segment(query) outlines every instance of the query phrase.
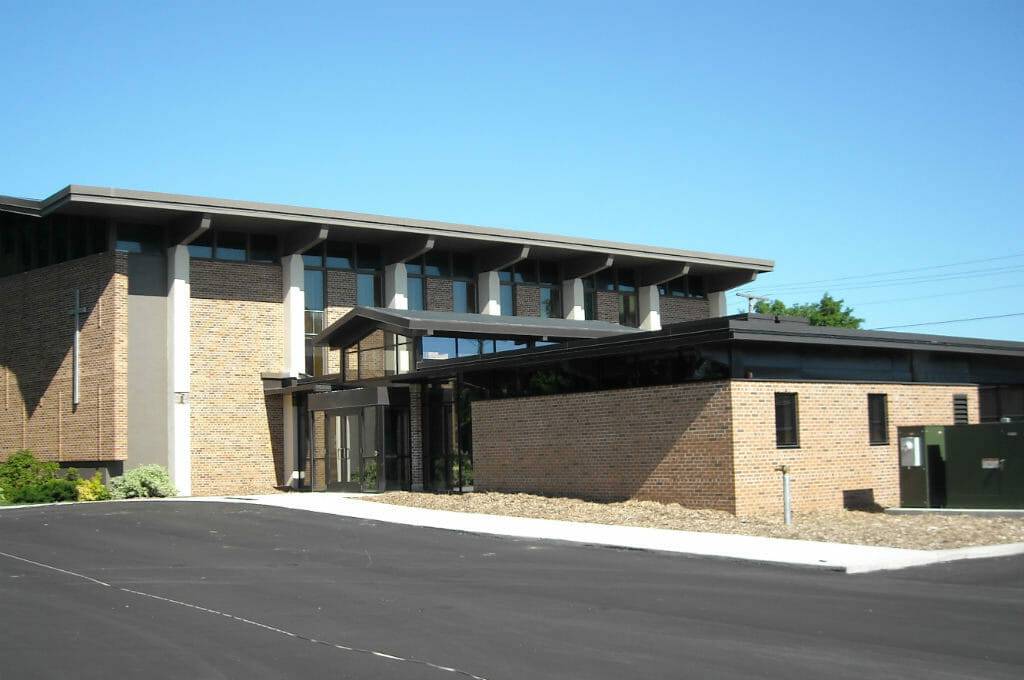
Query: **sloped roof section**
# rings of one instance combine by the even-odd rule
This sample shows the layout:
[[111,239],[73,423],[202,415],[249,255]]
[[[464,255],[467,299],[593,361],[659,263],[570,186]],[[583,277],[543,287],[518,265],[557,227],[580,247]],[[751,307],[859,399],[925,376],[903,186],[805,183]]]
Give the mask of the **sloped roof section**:
[[453,337],[509,339],[547,341],[600,338],[638,333],[640,330],[606,322],[518,316],[495,316],[491,315],[362,307],[356,307],[317,336],[313,343],[336,349],[350,346],[378,329],[409,337],[415,337],[435,335]]

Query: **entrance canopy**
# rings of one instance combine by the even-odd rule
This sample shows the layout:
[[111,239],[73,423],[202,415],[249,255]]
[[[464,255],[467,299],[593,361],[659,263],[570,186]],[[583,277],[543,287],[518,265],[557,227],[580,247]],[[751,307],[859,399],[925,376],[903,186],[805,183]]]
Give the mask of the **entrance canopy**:
[[528,341],[551,342],[573,339],[591,339],[641,332],[637,329],[601,321],[515,316],[498,316],[492,315],[363,307],[356,307],[318,335],[313,341],[315,345],[325,345],[333,349],[349,347],[376,331],[380,330],[407,337],[441,336],[483,339],[506,339]]

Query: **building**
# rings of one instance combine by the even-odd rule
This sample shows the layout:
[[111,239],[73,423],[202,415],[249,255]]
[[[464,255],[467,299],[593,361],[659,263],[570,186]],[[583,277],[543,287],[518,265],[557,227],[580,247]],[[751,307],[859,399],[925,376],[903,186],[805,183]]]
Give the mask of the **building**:
[[[339,372],[340,353],[312,347],[311,338],[357,305],[396,310],[437,310],[505,320],[510,329],[520,317],[560,320],[570,337],[591,337],[628,328],[658,329],[663,323],[725,314],[725,291],[772,269],[770,261],[352,213],[71,185],[42,201],[0,197],[0,304],[4,401],[0,452],[29,447],[46,459],[117,474],[127,466],[164,463],[183,493],[208,494],[250,492],[303,484],[305,391],[264,390],[264,383]],[[544,340],[518,332],[498,332],[484,351],[496,351]],[[422,352],[419,340],[403,354],[403,362]],[[407,475],[403,485],[420,485],[418,475]]]
[[947,422],[964,417],[972,422],[1013,412],[1020,397],[1022,345],[892,334],[821,331],[792,320],[754,317],[726,318],[726,293],[774,267],[765,260],[363,214],[71,185],[43,201],[0,197],[0,352],[5,397],[0,419],[0,456],[28,447],[45,459],[113,475],[147,462],[166,465],[182,493],[197,495],[266,492],[275,488],[449,490],[467,486],[608,498],[644,497],[752,514],[776,504],[779,463],[792,465],[797,509],[859,503],[898,504],[896,426]]

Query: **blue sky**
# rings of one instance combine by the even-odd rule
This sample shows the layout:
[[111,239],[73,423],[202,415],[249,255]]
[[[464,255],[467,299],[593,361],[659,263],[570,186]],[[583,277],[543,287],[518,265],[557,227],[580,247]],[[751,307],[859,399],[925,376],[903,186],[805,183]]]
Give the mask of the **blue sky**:
[[[649,2],[280,2],[71,3],[0,0],[5,36],[0,45],[0,124],[6,161],[0,165],[0,194],[42,198],[71,183],[202,195],[424,218],[774,259],[777,270],[742,290],[795,302],[817,301],[825,291],[845,300],[873,328],[992,316],[1004,318],[908,327],[908,331],[1024,341],[1024,2],[1011,1]],[[730,309],[745,309],[745,301],[731,295]]]

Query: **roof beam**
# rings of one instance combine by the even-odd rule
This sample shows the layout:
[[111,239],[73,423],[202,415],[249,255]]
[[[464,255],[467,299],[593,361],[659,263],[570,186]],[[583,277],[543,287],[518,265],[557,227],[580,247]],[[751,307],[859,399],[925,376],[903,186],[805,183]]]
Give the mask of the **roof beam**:
[[288,231],[281,239],[281,254],[286,256],[301,254],[306,252],[325,241],[328,235],[328,227],[324,225],[305,225]]
[[169,246],[187,245],[209,231],[212,225],[212,215],[208,213],[190,215],[175,222],[168,227]]
[[638,279],[637,283],[641,286],[659,285],[686,275],[690,269],[689,264],[677,262],[660,262],[641,266],[637,271]]
[[404,239],[390,243],[383,249],[384,260],[388,264],[404,263],[423,255],[433,249],[436,243],[436,238],[432,237],[417,237]]
[[598,272],[611,267],[614,262],[614,256],[609,254],[594,254],[590,255],[585,255],[565,260],[560,263],[560,269],[562,280],[568,280],[592,276]]
[[476,256],[476,269],[480,272],[503,270],[529,257],[530,246],[522,246],[514,245],[496,247],[481,251]]

